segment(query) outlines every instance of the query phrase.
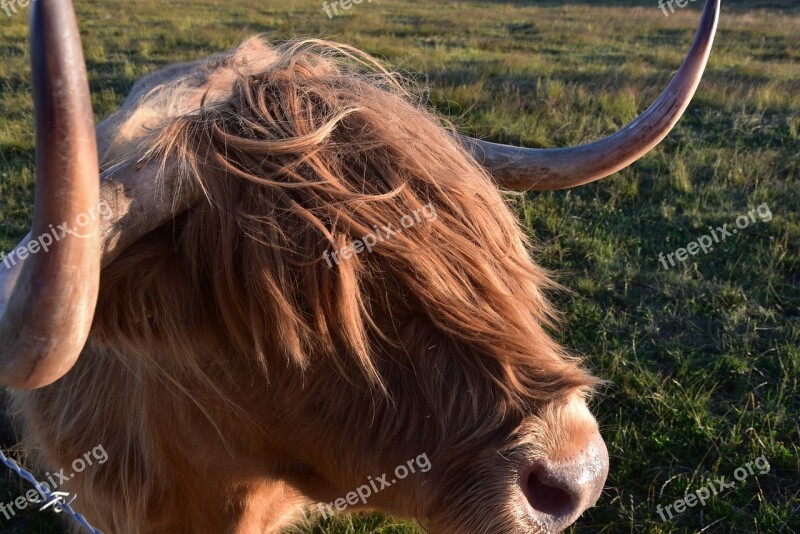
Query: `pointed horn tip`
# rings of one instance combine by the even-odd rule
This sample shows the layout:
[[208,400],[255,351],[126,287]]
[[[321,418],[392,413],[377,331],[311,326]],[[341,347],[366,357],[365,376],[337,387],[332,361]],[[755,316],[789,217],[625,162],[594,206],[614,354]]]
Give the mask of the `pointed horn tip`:
[[717,26],[721,0],[707,0],[698,28],[689,51],[680,68],[665,89],[652,105],[629,124],[611,136],[581,146],[550,149],[535,149],[518,147],[462,137],[464,146],[473,156],[495,179],[501,187],[513,190],[554,190],[575,187],[606,177],[632,164],[657,145],[672,129],[688,106],[698,86],[709,57]]

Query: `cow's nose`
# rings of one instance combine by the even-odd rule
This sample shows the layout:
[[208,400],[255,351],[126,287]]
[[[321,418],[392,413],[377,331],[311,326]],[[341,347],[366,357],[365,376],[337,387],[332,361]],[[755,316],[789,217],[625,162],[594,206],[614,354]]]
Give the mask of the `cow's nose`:
[[547,460],[537,461],[527,466],[520,474],[519,480],[523,494],[528,502],[532,521],[549,532],[559,532],[574,523],[580,515],[597,501],[602,491],[608,472],[608,454],[606,446],[599,433],[586,448],[571,458],[557,461]]

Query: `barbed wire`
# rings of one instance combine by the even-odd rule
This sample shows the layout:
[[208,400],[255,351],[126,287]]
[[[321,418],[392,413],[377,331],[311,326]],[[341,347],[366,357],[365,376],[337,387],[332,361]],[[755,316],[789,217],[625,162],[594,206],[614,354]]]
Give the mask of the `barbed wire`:
[[91,534],[103,534],[101,531],[91,526],[83,516],[72,509],[71,504],[78,495],[74,496],[69,502],[65,502],[63,496],[69,495],[62,492],[51,492],[47,485],[38,481],[34,475],[16,463],[13,459],[9,458],[0,449],[0,461],[12,471],[31,484],[43,496],[45,500],[29,501],[36,503],[45,503],[40,511],[52,506],[53,511],[57,513],[64,512]]

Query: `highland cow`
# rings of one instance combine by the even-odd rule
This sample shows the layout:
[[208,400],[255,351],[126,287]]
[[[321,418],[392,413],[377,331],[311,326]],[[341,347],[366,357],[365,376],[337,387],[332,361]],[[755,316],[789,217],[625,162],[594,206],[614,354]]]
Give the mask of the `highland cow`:
[[[37,189],[32,236],[40,236],[105,202],[110,216],[93,220],[39,254],[29,255],[1,273],[0,381],[18,389],[13,398],[26,443],[51,471],[101,444],[108,461],[74,476],[64,487],[78,498],[73,505],[105,532],[277,532],[302,516],[422,457],[431,463],[404,479],[385,481],[347,510],[367,508],[417,520],[433,533],[526,533],[562,531],[599,498],[608,472],[608,452],[585,402],[598,381],[548,333],[557,321],[546,294],[554,287],[547,272],[531,261],[528,242],[501,189],[559,189],[602,178],[634,162],[664,138],[688,105],[707,61],[718,15],[719,0],[709,0],[689,55],[665,91],[641,117],[613,136],[582,147],[546,150],[509,147],[460,137],[452,126],[419,103],[413,87],[358,49],[319,40],[294,41],[275,48],[255,37],[229,53],[160,71],[139,81],[119,111],[93,129],[90,99],[75,17],[69,0],[38,0],[32,7],[31,51],[37,138]],[[330,265],[323,256],[422,209],[435,210],[436,219],[402,228],[367,251]]]

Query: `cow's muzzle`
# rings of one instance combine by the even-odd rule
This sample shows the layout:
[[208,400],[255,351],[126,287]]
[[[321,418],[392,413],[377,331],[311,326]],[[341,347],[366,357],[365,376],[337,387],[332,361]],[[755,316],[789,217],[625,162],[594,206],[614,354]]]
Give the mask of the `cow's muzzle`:
[[598,432],[585,448],[570,458],[554,460],[547,459],[524,463],[520,468],[519,483],[522,495],[523,505],[536,531],[560,532],[575,522],[584,511],[594,505],[600,496],[609,470],[609,460],[606,445]]

